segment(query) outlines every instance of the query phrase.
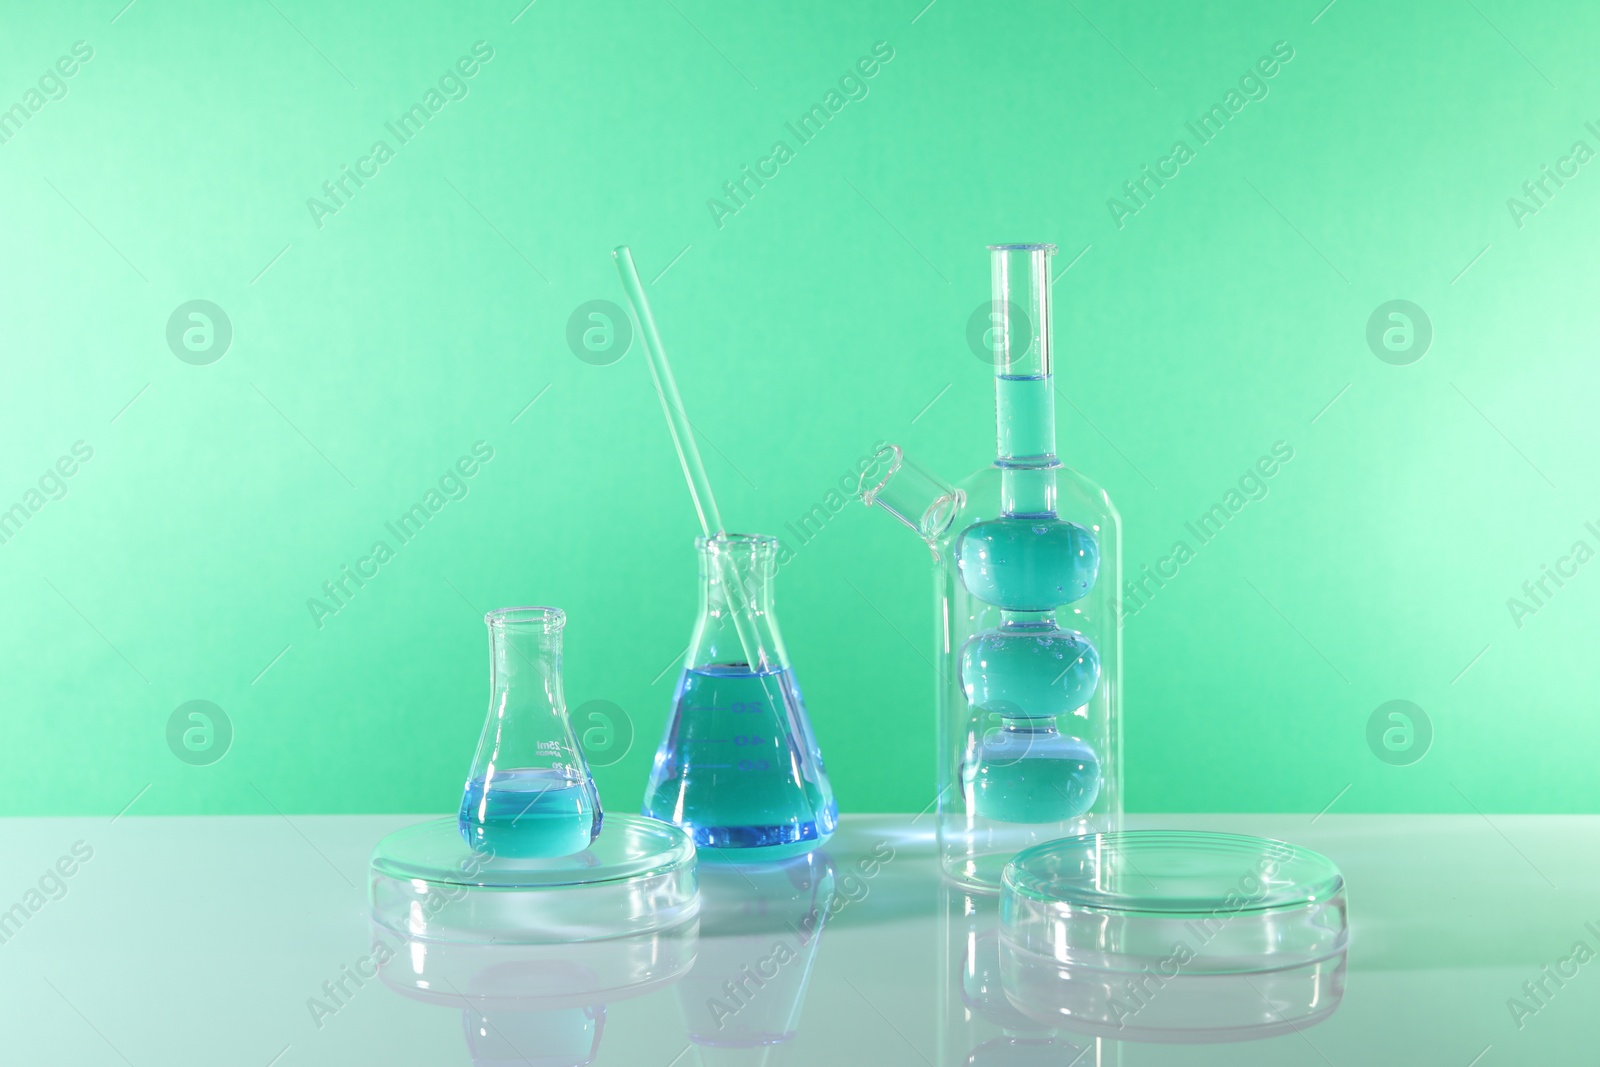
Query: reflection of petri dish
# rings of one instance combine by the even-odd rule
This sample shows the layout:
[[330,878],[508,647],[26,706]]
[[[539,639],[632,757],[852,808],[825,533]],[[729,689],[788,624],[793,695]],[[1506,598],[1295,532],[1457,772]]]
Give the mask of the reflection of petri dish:
[[698,908],[695,850],[690,837],[676,826],[636,816],[607,816],[602,834],[582,853],[551,859],[506,858],[473,851],[462,839],[455,818],[438,819],[408,827],[381,840],[373,852],[370,869],[370,899],[374,921],[408,937],[439,941],[511,944],[561,943],[631,935],[673,926],[696,915]]
[[1151,1043],[1207,1043],[1255,1040],[1303,1030],[1324,1020],[1338,1009],[1344,992],[1346,953],[1280,970],[1218,974],[1179,974],[1166,977],[1068,965],[1003,944],[1001,954],[1002,984],[1008,999],[1019,1012],[1040,1023],[1087,1035]]
[[1241,835],[1182,831],[1127,831],[1066,838],[1027,849],[1013,857],[1003,872],[1002,930],[1014,948],[1066,963],[1117,971],[1176,970],[1188,975],[1262,971],[1297,966],[1334,956],[1348,944],[1344,881],[1335,864],[1319,854],[1288,843]]

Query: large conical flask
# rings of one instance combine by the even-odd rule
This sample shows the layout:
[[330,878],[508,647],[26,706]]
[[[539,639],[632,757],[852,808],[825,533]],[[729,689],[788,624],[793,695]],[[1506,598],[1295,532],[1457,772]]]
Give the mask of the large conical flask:
[[520,607],[495,610],[484,616],[489,630],[491,697],[486,721],[464,790],[459,819],[462,836],[474,850],[515,858],[546,858],[570,855],[587,849],[601,829],[602,812],[593,777],[572,730],[562,687],[562,635],[565,613],[550,607]]
[[944,871],[961,886],[995,890],[1006,861],[1023,848],[1061,837],[1115,829],[1121,812],[1120,657],[1120,520],[1104,489],[1060,461],[1056,445],[1055,398],[1061,388],[1052,341],[1050,260],[1053,244],[990,245],[992,303],[988,336],[994,367],[998,451],[993,462],[953,487],[906,459],[897,446],[886,446],[863,479],[861,496],[913,528],[932,549],[936,587],[936,703],[939,737],[937,824]]
[[699,555],[699,611],[663,740],[658,750],[642,808],[645,815],[679,825],[691,833],[704,861],[766,862],[800,855],[817,847],[831,835],[838,821],[836,804],[773,611],[773,584],[777,563],[777,539],[766,535],[719,534],[695,540]]

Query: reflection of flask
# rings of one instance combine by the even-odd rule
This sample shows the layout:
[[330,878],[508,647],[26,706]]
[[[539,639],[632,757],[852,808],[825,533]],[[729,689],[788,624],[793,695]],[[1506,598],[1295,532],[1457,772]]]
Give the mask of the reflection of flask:
[[606,1019],[606,1004],[530,1011],[503,1010],[490,1013],[469,1007],[462,1011],[462,1028],[474,1067],[508,1067],[531,1064],[541,1067],[588,1067],[597,1057]]
[[[558,945],[523,946],[454,944],[412,939],[379,966],[383,983],[407,998],[460,1011],[464,1037],[475,1067],[586,1067],[597,1060],[609,1006],[678,981],[694,962],[698,924],[692,920],[665,930],[597,941]],[[374,936],[389,940],[395,934],[379,928]]]
[[486,722],[464,791],[459,818],[461,834],[472,848],[501,856],[532,858],[565,856],[585,850],[599,833],[603,816],[593,779],[569,722],[562,688],[561,644],[565,615],[558,608],[503,608],[485,616],[490,635],[491,699]]
[[1120,519],[1104,491],[1057,458],[1055,427],[1056,370],[1051,331],[1050,244],[990,246],[997,445],[995,462],[953,487],[911,464],[896,446],[885,447],[861,482],[861,496],[916,530],[933,552],[936,571],[936,704],[939,734],[938,831],[944,872],[964,886],[997,889],[1004,864],[1018,850],[1054,839],[1113,828],[1120,811]]
[[826,853],[814,853],[772,864],[707,866],[700,869],[701,935],[696,966],[677,990],[691,1041],[703,1048],[753,1048],[788,1042],[796,1035],[809,976],[834,895],[834,872]]
[[700,610],[665,735],[657,754],[642,811],[648,816],[678,824],[691,832],[704,860],[736,859],[742,862],[765,862],[805,853],[826,840],[836,827],[837,809],[812,730],[780,636],[771,598],[778,540],[763,535],[723,534],[695,541],[700,553]]

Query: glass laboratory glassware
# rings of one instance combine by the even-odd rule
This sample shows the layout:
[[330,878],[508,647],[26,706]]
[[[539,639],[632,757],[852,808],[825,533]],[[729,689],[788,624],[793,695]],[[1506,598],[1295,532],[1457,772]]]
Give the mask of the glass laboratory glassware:
[[777,539],[766,535],[729,533],[695,539],[699,555],[699,612],[665,732],[646,791],[642,814],[681,826],[691,834],[703,860],[765,863],[806,853],[828,840],[837,823],[837,808],[818,747],[772,611]]
[[1054,245],[991,245],[992,329],[998,448],[994,462],[953,487],[912,463],[893,444],[882,449],[860,485],[863,502],[880,506],[918,533],[933,552],[936,599],[937,827],[944,873],[968,889],[995,890],[1006,861],[1021,849],[1060,837],[1116,829],[1121,810],[1121,669],[1117,596],[1121,580],[1120,520],[1104,489],[1060,462],[1056,452],[1049,264]]
[[1172,1042],[1238,1042],[1302,1031],[1334,1014],[1342,999],[1349,942],[1346,883],[1336,864],[1318,853],[1286,842],[1238,834],[1177,830],[1135,830],[1052,841],[1017,854],[1006,866],[1000,906],[999,976],[1006,998],[1019,1012],[1044,1023],[1125,1041]]
[[517,607],[491,611],[484,617],[489,630],[491,697],[486,721],[464,790],[459,816],[460,833],[472,849],[505,857],[542,858],[566,856],[586,850],[601,830],[602,812],[593,777],[572,730],[563,693],[561,664],[564,612],[550,607]]

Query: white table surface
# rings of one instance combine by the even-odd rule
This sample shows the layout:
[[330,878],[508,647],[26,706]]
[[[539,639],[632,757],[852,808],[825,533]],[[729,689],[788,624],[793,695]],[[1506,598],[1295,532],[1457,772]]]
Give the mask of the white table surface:
[[[1200,1045],[1088,1039],[1030,1029],[1010,1032],[962,999],[961,984],[967,945],[994,922],[993,901],[973,900],[938,881],[929,833],[908,816],[849,816],[826,850],[844,904],[754,1011],[796,1020],[793,1039],[762,1049],[712,1049],[690,1042],[687,1020],[724,971],[766,957],[790,916],[761,927],[762,906],[723,900],[721,920],[704,922],[690,978],[615,999],[588,1017],[599,1037],[590,1062],[645,1067],[740,1064],[1033,1066],[1079,1064],[1507,1065],[1600,1062],[1600,958],[1586,963],[1518,1021],[1508,1004],[1581,941],[1600,953],[1600,858],[1600,817],[1372,815],[1131,816],[1130,825],[1208,828],[1283,838],[1323,852],[1340,864],[1349,884],[1351,940],[1343,997],[1332,1016],[1313,1026],[1260,1040]],[[325,984],[373,953],[365,887],[368,855],[380,836],[421,816],[37,818],[0,820],[0,923],[0,1046],[5,1064],[154,1065],[472,1064],[460,1005],[419,1003],[373,979],[355,987],[332,1014],[312,1010]],[[539,1065],[586,1062],[560,1050],[583,1019],[511,997],[505,1036],[518,1051],[504,1062]],[[894,852],[869,878],[843,876],[884,843]]]

